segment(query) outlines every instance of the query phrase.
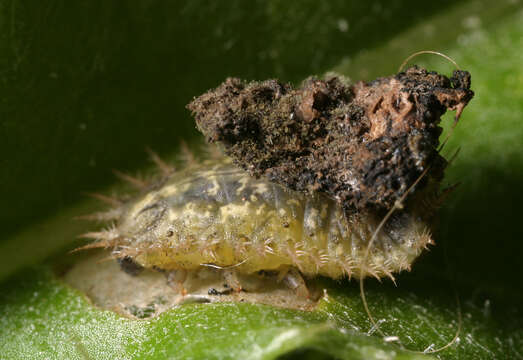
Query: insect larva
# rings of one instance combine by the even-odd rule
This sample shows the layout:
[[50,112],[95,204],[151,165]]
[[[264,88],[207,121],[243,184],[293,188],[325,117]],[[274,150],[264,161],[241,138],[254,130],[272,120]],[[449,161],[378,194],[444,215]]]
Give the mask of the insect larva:
[[[218,142],[233,159],[221,157],[175,172],[157,156],[152,156],[164,176],[139,196],[95,217],[115,220],[114,226],[105,231],[85,234],[98,240],[86,247],[110,247],[117,258],[131,259],[140,266],[165,270],[195,270],[205,265],[221,268],[233,283],[232,273],[253,273],[263,270],[276,270],[294,277],[291,284],[301,284],[300,274],[310,277],[320,275],[336,278],[355,275],[393,278],[393,273],[407,269],[431,240],[429,222],[440,202],[439,185],[447,162],[437,152],[440,117],[448,107],[460,113],[473,94],[470,90],[470,74],[456,71],[451,81],[442,75],[413,67],[404,73],[365,84],[347,85],[336,78],[326,80],[308,79],[301,90],[272,81],[248,84],[232,79],[192,102],[189,107],[194,113],[199,127],[211,142]],[[387,212],[408,194],[415,184],[416,189],[384,225],[380,223]],[[120,174],[126,181],[143,188],[145,183]]]
[[381,277],[409,268],[411,263],[432,240],[426,222],[427,207],[415,205],[407,211],[397,212],[376,241],[365,268],[361,263],[366,246],[381,218],[371,212],[348,215],[339,204],[321,194],[310,195],[291,190],[263,179],[255,179],[224,158],[219,160],[210,160],[171,175],[158,187],[137,197],[120,208],[116,226],[110,230],[89,235],[100,240],[89,246],[112,247],[115,257],[130,258],[143,267],[155,267],[166,270],[194,270],[205,264],[213,264],[224,268],[234,266],[234,270],[243,273],[251,273],[263,270],[285,270],[295,266],[305,276],[321,275],[336,278],[358,274],[365,269],[365,275]]
[[[113,198],[96,195],[115,207],[106,212],[92,215],[87,218],[115,222],[108,230],[84,234],[97,241],[82,248],[109,247],[126,272],[135,273],[143,267],[168,271],[171,280],[183,285],[186,271],[212,267],[222,271],[229,289],[241,290],[236,273],[248,274],[275,270],[299,296],[309,296],[303,276],[310,277],[321,275],[336,279],[346,276],[359,278],[362,300],[370,321],[384,338],[368,307],[364,292],[364,278],[368,276],[394,278],[394,273],[410,268],[413,261],[432,242],[429,223],[444,195],[439,188],[447,162],[439,153],[440,118],[447,109],[456,110],[456,121],[474,93],[470,90],[470,73],[456,70],[451,78],[414,67],[393,76],[350,86],[336,77],[325,80],[309,78],[299,90],[275,81],[246,83],[236,79],[228,79],[220,86],[195,99],[188,106],[195,116],[198,127],[210,142],[218,143],[230,158],[222,156],[191,165],[178,172],[152,152],[152,157],[162,173],[160,180],[150,185],[123,174],[119,176],[143,190],[140,195],[123,203]],[[444,346],[430,352],[437,352],[451,345],[459,336],[459,327],[454,339]],[[209,289],[209,295],[221,294],[215,289]]]

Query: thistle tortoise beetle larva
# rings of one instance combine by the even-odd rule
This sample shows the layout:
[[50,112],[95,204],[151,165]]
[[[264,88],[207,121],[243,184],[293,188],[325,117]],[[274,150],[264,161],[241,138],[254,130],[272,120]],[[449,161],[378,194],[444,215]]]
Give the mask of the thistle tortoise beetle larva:
[[[322,275],[337,278],[359,272],[362,268],[361,261],[365,245],[381,219],[373,213],[360,213],[347,216],[339,204],[321,194],[310,195],[291,190],[263,179],[256,179],[232,164],[228,158],[209,160],[173,174],[159,187],[145,193],[122,206],[116,227],[106,232],[90,234],[102,240],[92,245],[113,247],[116,257],[130,257],[141,266],[172,270],[180,269],[193,270],[210,263],[223,267],[236,265],[234,270],[247,273],[296,267],[306,276]],[[408,268],[424,247],[432,241],[420,208],[410,213],[399,213],[377,241],[377,251],[372,253],[367,273],[378,278]]]
[[[431,243],[430,220],[440,201],[439,185],[447,162],[437,152],[440,116],[448,109],[457,110],[457,117],[474,94],[470,90],[470,75],[466,72],[455,72],[451,80],[441,75],[414,67],[398,75],[352,86],[344,84],[336,77],[326,80],[309,79],[297,90],[273,81],[247,84],[231,78],[218,88],[194,100],[189,106],[195,115],[198,126],[210,142],[218,142],[233,160],[225,157],[194,164],[179,172],[169,172],[167,164],[155,159],[166,175],[136,198],[119,205],[101,218],[111,218],[117,221],[108,231],[85,234],[98,240],[86,247],[110,247],[116,258],[130,259],[141,266],[166,270],[194,270],[209,264],[239,273],[252,273],[263,270],[276,270],[294,277],[293,284],[303,284],[300,275],[338,278],[350,275],[383,277],[408,268],[426,246]],[[403,209],[393,214],[382,229],[375,234],[384,215],[422,174],[428,174],[408,198]],[[373,245],[366,257],[367,245],[374,235]]]

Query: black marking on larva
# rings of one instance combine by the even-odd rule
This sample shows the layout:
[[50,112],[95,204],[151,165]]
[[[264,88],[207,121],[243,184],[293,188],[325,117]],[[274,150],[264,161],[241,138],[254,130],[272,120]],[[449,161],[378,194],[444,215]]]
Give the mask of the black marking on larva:
[[400,229],[407,226],[408,220],[408,215],[403,212],[399,212],[394,214],[390,217],[389,221],[386,222],[384,226],[385,232],[392,240],[398,243],[402,243],[404,240],[401,235],[396,229]]
[[146,206],[139,211],[133,218],[138,222],[142,222],[144,225],[144,231],[150,231],[155,228],[158,222],[162,220],[165,215],[167,208],[165,201],[158,201]]
[[126,273],[132,276],[137,276],[144,268],[133,260],[131,256],[126,256],[122,258],[117,258],[117,261],[120,266],[121,269]]

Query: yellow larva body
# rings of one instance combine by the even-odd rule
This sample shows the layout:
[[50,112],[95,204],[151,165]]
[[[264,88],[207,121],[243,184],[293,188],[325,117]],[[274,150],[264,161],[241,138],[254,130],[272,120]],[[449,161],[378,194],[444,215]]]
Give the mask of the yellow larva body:
[[100,236],[99,246],[112,246],[116,257],[129,257],[142,266],[170,270],[180,269],[191,270],[210,264],[221,267],[231,267],[242,273],[251,273],[263,270],[283,270],[294,267],[306,276],[321,275],[336,278],[360,274],[380,277],[409,268],[411,264],[431,240],[427,226],[415,207],[397,213],[378,235],[365,264],[363,260],[367,244],[383,215],[355,213],[347,215],[336,202],[321,195],[309,195],[290,190],[266,180],[253,178],[226,159],[207,161],[172,174],[160,185],[123,205],[114,228]]

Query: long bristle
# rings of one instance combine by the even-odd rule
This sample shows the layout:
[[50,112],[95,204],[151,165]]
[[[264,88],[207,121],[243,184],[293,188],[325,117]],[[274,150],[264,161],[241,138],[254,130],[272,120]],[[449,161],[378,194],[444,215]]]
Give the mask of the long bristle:
[[82,215],[74,217],[75,221],[76,220],[99,221],[100,222],[110,221],[118,219],[121,215],[123,210],[119,207],[103,212],[97,212],[90,214]]
[[120,237],[120,235],[117,231],[115,227],[114,226],[110,228],[102,231],[85,233],[78,236],[80,238],[86,238],[100,240],[113,240],[119,237]]
[[132,176],[128,174],[121,172],[117,170],[113,170],[113,172],[116,176],[122,180],[127,182],[139,190],[143,190],[147,188],[148,186],[147,182],[137,177]]
[[97,193],[87,193],[87,195],[91,197],[113,206],[121,206],[123,203],[119,198],[113,197]]
[[397,286],[395,278],[391,272],[385,268],[383,268],[382,271],[384,274],[385,275],[393,282],[395,286]]
[[224,156],[223,152],[219,149],[219,147],[214,144],[208,144],[208,146],[202,148],[205,155],[205,159],[217,160],[223,158]]
[[378,271],[373,264],[368,264],[366,268],[365,269],[366,273],[371,276],[378,280],[378,282],[382,282],[381,278],[378,273]]
[[80,247],[73,250],[72,252],[89,249],[96,248],[103,248],[114,247],[117,243],[119,239],[122,239],[121,235],[118,233],[117,229],[114,225],[104,230],[95,232],[89,232],[82,234],[77,237],[98,240],[94,242]]
[[82,246],[78,247],[70,251],[70,253],[74,253],[80,251],[91,249],[102,248],[108,248],[113,246],[113,242],[107,241],[98,241]]
[[186,142],[182,140],[180,143],[180,158],[185,164],[189,165],[193,165],[197,163],[197,160],[194,154],[190,149]]
[[146,148],[146,152],[148,153],[150,158],[154,163],[160,170],[163,175],[166,176],[170,175],[175,172],[175,168],[167,163],[163,160],[162,160],[160,156],[149,148]]

